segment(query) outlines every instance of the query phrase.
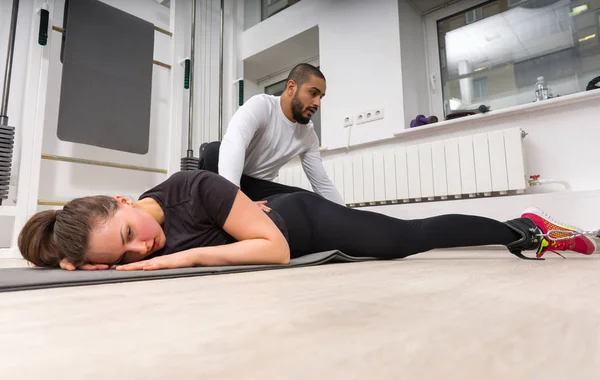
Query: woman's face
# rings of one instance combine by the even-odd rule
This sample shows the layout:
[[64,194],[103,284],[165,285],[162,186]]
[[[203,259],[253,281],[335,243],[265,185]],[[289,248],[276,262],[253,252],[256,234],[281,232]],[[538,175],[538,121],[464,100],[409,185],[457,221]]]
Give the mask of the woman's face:
[[99,224],[91,232],[86,260],[94,264],[123,264],[142,260],[165,245],[166,238],[160,224],[149,214],[135,207],[132,202],[118,204],[120,205],[114,216],[104,223]]

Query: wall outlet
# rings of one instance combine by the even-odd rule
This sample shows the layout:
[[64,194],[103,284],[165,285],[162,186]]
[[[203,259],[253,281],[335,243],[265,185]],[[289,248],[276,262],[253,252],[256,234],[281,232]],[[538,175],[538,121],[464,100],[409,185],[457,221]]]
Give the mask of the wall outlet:
[[384,110],[385,109],[381,108],[380,109],[376,109],[362,112],[356,115],[356,124],[362,124],[373,121],[383,119],[384,117]]
[[344,118],[344,122],[343,126],[346,127],[352,126],[353,124],[353,117],[351,116],[345,116]]

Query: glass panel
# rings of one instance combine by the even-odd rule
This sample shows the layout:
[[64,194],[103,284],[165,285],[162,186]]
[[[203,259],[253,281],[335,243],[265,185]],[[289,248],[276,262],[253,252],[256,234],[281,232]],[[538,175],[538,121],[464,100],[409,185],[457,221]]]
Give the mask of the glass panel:
[[600,24],[600,0],[589,0],[584,4],[579,0],[493,0],[438,21],[438,36],[445,117],[453,110],[471,109],[484,104],[495,110],[536,101],[534,89],[540,76],[550,86],[550,96],[560,96],[584,91],[590,80],[600,75],[600,47],[598,43]]
[[285,89],[287,83],[287,79],[283,80],[265,87],[265,93],[271,95],[276,96],[280,96],[283,92]]
[[244,29],[246,30],[274,15],[294,4],[301,0],[244,0],[245,12]]
[[286,8],[296,3],[301,0],[262,0],[262,21],[272,16]]

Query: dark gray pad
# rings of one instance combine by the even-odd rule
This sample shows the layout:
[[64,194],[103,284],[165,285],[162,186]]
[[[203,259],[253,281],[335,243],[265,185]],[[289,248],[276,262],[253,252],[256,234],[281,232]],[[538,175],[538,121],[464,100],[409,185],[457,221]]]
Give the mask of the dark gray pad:
[[68,271],[57,269],[27,268],[14,268],[0,269],[0,292],[87,285],[103,284],[149,280],[165,279],[209,275],[269,270],[314,266],[328,263],[341,262],[351,262],[373,260],[373,258],[357,258],[348,256],[338,251],[327,251],[304,256],[291,260],[289,265],[251,265],[208,267],[200,267],[151,271],[131,271],[125,272],[113,270],[86,271],[82,270]]
[[149,145],[154,39],[154,26],[150,23],[96,0],[71,0],[67,2],[64,46],[63,67],[57,135],[60,140],[146,155]]

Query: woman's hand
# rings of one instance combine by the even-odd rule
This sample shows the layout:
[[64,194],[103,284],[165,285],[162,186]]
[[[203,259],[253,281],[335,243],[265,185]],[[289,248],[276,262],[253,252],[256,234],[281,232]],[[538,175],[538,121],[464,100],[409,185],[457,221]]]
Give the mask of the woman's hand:
[[67,270],[69,271],[73,271],[77,269],[84,270],[105,270],[110,269],[110,266],[105,264],[84,264],[78,267],[75,267],[67,258],[63,258],[60,262],[59,264],[61,269]]
[[189,252],[183,251],[172,254],[157,257],[147,260],[116,266],[116,271],[129,271],[142,270],[146,271],[164,269],[171,269],[191,267],[196,266],[193,257]]
[[254,203],[263,211],[270,214],[271,210],[267,205],[266,207],[267,201],[263,200],[264,201],[255,201]]

